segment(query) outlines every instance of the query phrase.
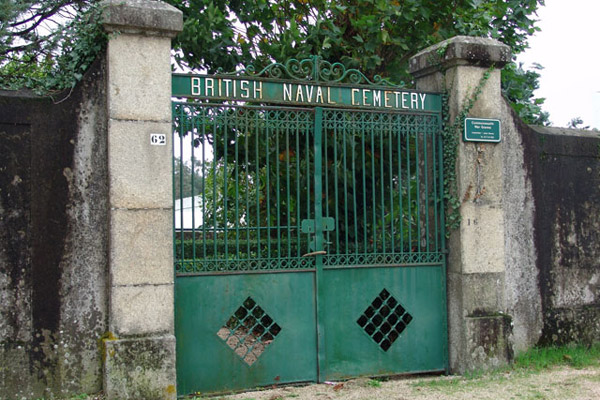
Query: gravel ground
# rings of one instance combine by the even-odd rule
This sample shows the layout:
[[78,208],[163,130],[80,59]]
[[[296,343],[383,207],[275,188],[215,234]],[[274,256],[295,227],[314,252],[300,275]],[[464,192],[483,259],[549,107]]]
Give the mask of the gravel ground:
[[333,400],[337,399],[360,400],[419,400],[468,400],[515,400],[532,399],[565,400],[600,400],[600,367],[590,367],[579,369],[568,367],[558,367],[539,373],[533,373],[520,371],[500,372],[478,378],[415,376],[379,382],[368,379],[358,379],[345,382],[336,382],[329,384],[316,384],[300,387],[283,387],[213,398],[220,400],[230,399],[249,400],[286,400],[290,399],[307,400]]

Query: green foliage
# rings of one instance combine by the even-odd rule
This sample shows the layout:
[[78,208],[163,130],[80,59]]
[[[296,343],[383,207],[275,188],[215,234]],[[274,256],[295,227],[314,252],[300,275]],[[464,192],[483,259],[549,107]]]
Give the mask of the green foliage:
[[369,379],[366,383],[367,388],[368,387],[375,388],[380,388],[381,386],[381,382],[377,380],[373,379]]
[[544,69],[540,64],[534,64],[534,70],[524,70],[521,63],[517,64],[513,62],[505,66],[502,71],[501,78],[501,83],[503,95],[507,98],[513,108],[524,122],[528,124],[543,125],[549,125],[549,114],[543,111],[541,107],[546,99],[534,97],[534,91],[539,88],[539,79],[540,75],[537,71]]
[[458,186],[456,172],[456,165],[458,146],[465,120],[468,116],[470,111],[479,97],[494,67],[492,66],[489,70],[485,72],[470,96],[466,97],[455,119],[451,122],[449,117],[448,102],[448,94],[443,94],[443,129],[442,133],[443,147],[444,189],[444,197],[446,204],[446,234],[449,238],[450,233],[460,226],[461,219],[460,210],[461,200],[458,193]]
[[0,7],[0,43],[0,89],[12,89],[29,88],[41,94],[73,88],[97,56],[105,47],[107,39],[100,22],[101,11],[99,6],[90,1],[36,1],[20,0],[14,3],[3,1]]
[[536,31],[534,14],[544,0],[509,0],[494,2],[475,0],[349,0],[339,1],[317,0],[291,0],[283,2],[268,0],[249,2],[237,0],[166,0],[184,12],[184,32],[173,42],[177,51],[176,59],[179,64],[215,72],[219,67],[230,71],[240,64],[254,64],[259,69],[274,60],[280,62],[292,58],[302,59],[314,54],[330,61],[342,61],[346,66],[367,72],[370,77],[379,74],[397,83],[410,80],[407,64],[409,58],[424,47],[456,35],[486,36],[499,39],[510,46],[516,54],[525,48],[527,37]]
[[596,343],[592,345],[575,344],[558,347],[536,347],[520,354],[515,358],[514,369],[526,369],[537,372],[556,366],[563,365],[567,365],[576,368],[581,368],[600,365],[600,343]]
[[453,390],[467,390],[471,388],[484,386],[492,382],[504,381],[512,376],[525,376],[538,373],[559,366],[569,366],[575,368],[596,367],[600,365],[600,342],[590,346],[579,344],[575,344],[558,347],[536,347],[519,354],[511,365],[485,371],[481,370],[472,371],[462,376],[446,377],[428,380],[421,380],[414,383],[413,387],[427,387],[444,391]]
[[575,117],[570,120],[570,121],[567,126],[568,128],[577,129],[582,129],[586,130],[590,128],[590,126],[588,125],[583,125],[584,123],[583,119],[580,117]]

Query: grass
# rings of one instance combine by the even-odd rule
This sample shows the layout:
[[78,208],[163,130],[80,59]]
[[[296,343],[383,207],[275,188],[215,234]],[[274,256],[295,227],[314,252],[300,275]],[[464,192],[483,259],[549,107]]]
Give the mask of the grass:
[[567,365],[576,368],[583,368],[589,366],[596,366],[600,365],[600,342],[591,346],[575,345],[556,347],[541,347],[532,349],[518,355],[515,359],[513,368],[527,369],[533,371],[541,371],[556,366]]
[[447,390],[463,390],[483,386],[491,382],[501,382],[512,376],[524,376],[541,372],[559,366],[569,366],[577,369],[600,365],[600,342],[591,346],[577,345],[571,345],[556,347],[538,347],[519,354],[515,359],[512,365],[486,371],[480,370],[469,372],[461,376],[445,377],[433,379],[421,380],[411,385],[414,387],[424,387]]
[[380,388],[381,387],[381,383],[379,380],[373,379],[371,379],[366,382],[366,387],[376,388]]

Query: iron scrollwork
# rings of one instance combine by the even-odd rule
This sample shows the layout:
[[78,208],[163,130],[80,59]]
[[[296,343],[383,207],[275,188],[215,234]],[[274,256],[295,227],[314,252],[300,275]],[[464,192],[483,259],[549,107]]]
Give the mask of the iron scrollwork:
[[290,59],[283,63],[273,63],[258,71],[256,69],[254,65],[250,65],[238,71],[230,73],[224,73],[220,70],[218,75],[226,75],[256,77],[260,77],[276,79],[288,79],[299,81],[314,83],[343,83],[357,85],[361,85],[382,86],[396,88],[405,88],[404,81],[399,84],[395,84],[384,78],[379,75],[375,75],[371,81],[364,73],[356,69],[347,69],[344,64],[337,62],[333,63],[323,60],[321,56],[313,56],[304,60]]

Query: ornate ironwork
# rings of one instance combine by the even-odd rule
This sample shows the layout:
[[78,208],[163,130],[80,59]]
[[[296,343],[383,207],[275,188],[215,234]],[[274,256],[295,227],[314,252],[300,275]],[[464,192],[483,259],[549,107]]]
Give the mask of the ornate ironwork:
[[238,71],[227,73],[221,70],[217,71],[219,75],[261,77],[277,79],[289,79],[297,81],[304,81],[314,83],[343,83],[357,85],[363,85],[380,86],[394,88],[406,88],[405,83],[395,84],[384,78],[379,75],[375,75],[373,79],[369,79],[366,75],[357,69],[352,68],[348,68],[343,64],[339,62],[332,63],[325,60],[320,56],[312,56],[304,60],[290,59],[283,63],[273,63],[258,71],[254,65],[250,65]]

